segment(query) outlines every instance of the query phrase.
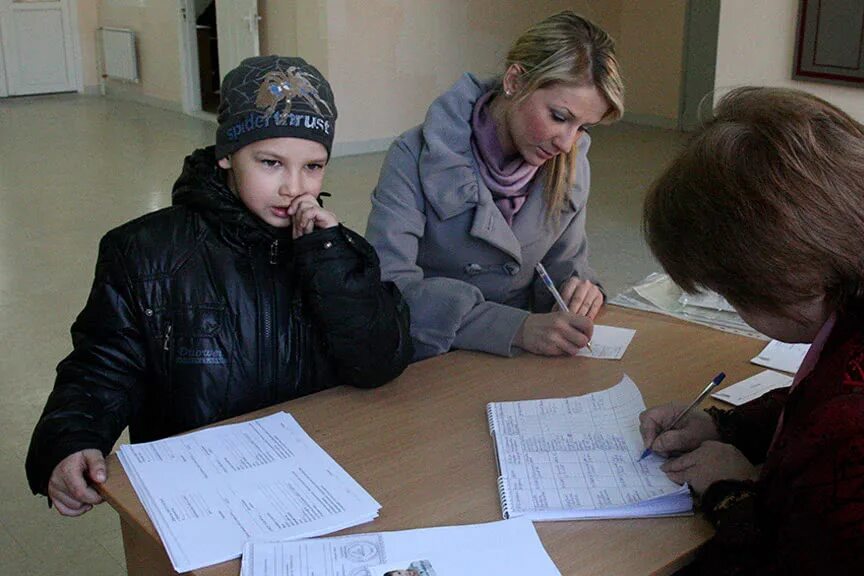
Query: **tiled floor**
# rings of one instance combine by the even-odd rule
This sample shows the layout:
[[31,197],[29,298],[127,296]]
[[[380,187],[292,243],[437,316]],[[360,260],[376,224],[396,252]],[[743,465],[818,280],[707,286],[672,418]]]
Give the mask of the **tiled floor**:
[[[170,187],[179,172],[183,156],[193,148],[212,142],[214,127],[210,122],[135,104],[81,96],[0,99],[0,379],[0,574],[26,576],[72,574],[96,576],[125,574],[123,550],[116,515],[106,504],[78,519],[63,519],[27,489],[23,467],[29,436],[53,381],[54,366],[69,350],[68,328],[83,304],[91,282],[98,240],[105,231],[127,220],[170,203]],[[595,129],[591,155],[593,186],[588,223],[595,267],[612,295],[656,268],[640,238],[639,219],[644,188],[685,139],[677,132],[624,125]],[[325,189],[334,194],[328,204],[350,227],[363,232],[369,208],[369,194],[376,181],[383,153],[334,159],[328,169]]]

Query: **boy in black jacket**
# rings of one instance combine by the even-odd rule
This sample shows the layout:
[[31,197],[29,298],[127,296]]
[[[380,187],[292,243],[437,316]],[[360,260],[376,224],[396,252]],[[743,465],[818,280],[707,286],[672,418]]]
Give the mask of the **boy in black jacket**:
[[144,216],[109,232],[101,241],[94,283],[86,306],[72,326],[73,352],[59,364],[55,385],[33,435],[25,467],[32,491],[47,495],[62,515],[80,516],[102,500],[93,485],[106,481],[105,456],[128,424],[132,442],[151,441],[340,384],[374,388],[400,375],[412,356],[408,310],[394,284],[381,282],[377,257],[367,241],[345,227],[320,202],[323,175],[333,140],[336,111],[330,86],[319,71],[301,59],[270,56],[247,59],[224,79],[215,147],[197,150],[188,156],[173,192],[173,206]]

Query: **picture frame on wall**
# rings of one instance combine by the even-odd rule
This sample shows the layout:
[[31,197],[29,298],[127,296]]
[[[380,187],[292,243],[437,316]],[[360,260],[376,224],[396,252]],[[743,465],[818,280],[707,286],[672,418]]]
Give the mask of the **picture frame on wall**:
[[792,78],[796,80],[820,82],[859,87],[864,87],[864,0],[800,0],[799,5],[794,61]]

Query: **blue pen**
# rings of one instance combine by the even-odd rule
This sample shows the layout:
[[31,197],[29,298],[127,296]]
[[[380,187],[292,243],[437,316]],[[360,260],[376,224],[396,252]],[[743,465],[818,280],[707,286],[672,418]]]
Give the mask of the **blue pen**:
[[[705,388],[693,401],[686,409],[682,411],[664,431],[657,435],[658,436],[667,431],[675,428],[676,425],[680,422],[695,408],[710,394],[710,392],[724,380],[725,376],[725,372],[719,372],[708,384]],[[640,461],[652,453],[651,447],[647,447],[643,452],[638,461]]]
[[[535,267],[538,274],[544,284],[553,296],[560,309],[563,311],[567,311],[570,309],[558,291],[542,263],[538,262]],[[593,352],[590,341],[586,345],[589,350]]]

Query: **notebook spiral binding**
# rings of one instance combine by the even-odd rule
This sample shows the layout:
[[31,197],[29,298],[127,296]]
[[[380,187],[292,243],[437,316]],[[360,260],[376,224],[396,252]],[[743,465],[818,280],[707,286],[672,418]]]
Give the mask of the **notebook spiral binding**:
[[492,403],[486,405],[486,409],[488,424],[490,432],[494,435],[495,431],[494,422],[494,413]]
[[510,519],[510,509],[503,477],[499,477],[497,481],[498,487],[498,491],[502,509],[502,515],[504,519]]

